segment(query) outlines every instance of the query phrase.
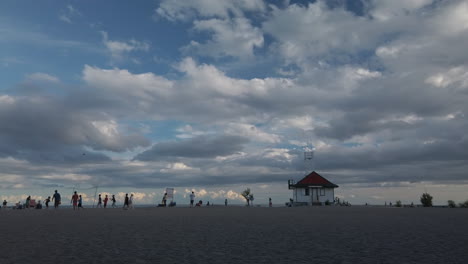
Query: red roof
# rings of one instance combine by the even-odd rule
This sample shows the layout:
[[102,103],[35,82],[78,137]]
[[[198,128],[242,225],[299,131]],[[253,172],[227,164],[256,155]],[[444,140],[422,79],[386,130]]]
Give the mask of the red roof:
[[327,187],[331,188],[335,188],[339,187],[337,185],[332,183],[314,171],[313,172],[306,176],[302,179],[296,184],[295,183],[295,187],[299,187],[316,186]]

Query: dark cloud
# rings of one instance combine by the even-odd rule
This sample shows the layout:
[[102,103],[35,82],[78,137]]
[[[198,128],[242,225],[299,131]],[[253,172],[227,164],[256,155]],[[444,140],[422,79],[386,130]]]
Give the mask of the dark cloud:
[[[89,112],[73,109],[63,102],[62,98],[51,96],[32,96],[28,97],[22,96],[4,96],[0,109],[0,122],[2,126],[0,132],[0,157],[11,157],[33,161],[66,163],[71,162],[89,162],[93,160],[99,163],[109,159],[104,155],[86,151],[86,147],[95,150],[104,150],[120,152],[132,149],[138,146],[144,146],[149,144],[148,140],[141,135],[133,133],[126,134],[125,131],[119,131],[116,123],[107,115],[101,112]],[[84,158],[83,153],[88,153]]]
[[204,158],[213,158],[219,156],[226,156],[234,154],[242,150],[244,145],[250,141],[244,137],[224,135],[225,136],[215,136],[211,137],[207,136],[200,136],[186,140],[169,142],[156,143],[151,149],[137,155],[134,159],[139,160],[146,161],[162,159],[166,157]]

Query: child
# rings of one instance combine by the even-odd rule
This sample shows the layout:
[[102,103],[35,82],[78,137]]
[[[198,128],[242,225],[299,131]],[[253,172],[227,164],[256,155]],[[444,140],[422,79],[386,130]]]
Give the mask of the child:
[[104,208],[106,208],[108,200],[108,195],[106,195],[104,199]]

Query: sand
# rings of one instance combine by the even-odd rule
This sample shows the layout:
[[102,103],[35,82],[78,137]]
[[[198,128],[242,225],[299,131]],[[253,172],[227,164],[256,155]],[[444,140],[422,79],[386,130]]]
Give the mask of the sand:
[[78,212],[70,209],[52,210],[0,210],[0,263],[179,263],[412,263],[468,263],[468,209],[432,208],[327,207],[273,208],[220,207],[198,208],[138,208],[134,210],[110,209],[86,209]]

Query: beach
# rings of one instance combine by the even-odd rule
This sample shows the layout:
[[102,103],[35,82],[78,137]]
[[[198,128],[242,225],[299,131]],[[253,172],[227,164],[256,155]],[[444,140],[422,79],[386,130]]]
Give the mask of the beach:
[[468,259],[468,210],[443,208],[400,208],[356,206],[350,207],[299,207],[293,208],[279,207],[275,208],[259,207],[214,206],[198,208],[137,208],[133,210],[111,209],[86,209],[74,212],[71,208],[40,210],[0,210],[1,249],[0,263],[236,263],[245,262],[250,263],[466,263]]

